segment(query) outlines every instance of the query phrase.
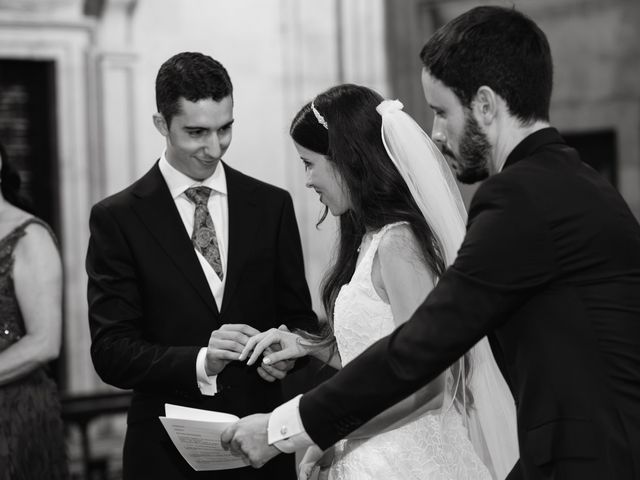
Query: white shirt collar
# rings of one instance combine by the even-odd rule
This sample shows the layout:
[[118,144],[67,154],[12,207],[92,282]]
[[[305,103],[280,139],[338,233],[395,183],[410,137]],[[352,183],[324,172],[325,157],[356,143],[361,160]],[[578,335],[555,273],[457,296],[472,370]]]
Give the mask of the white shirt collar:
[[226,195],[227,193],[226,175],[223,167],[223,163],[220,161],[213,174],[209,177],[201,181],[194,180],[176,169],[166,160],[166,149],[162,154],[159,161],[159,168],[167,184],[173,199],[175,199],[182,194],[189,188],[196,186],[206,186],[219,193]]

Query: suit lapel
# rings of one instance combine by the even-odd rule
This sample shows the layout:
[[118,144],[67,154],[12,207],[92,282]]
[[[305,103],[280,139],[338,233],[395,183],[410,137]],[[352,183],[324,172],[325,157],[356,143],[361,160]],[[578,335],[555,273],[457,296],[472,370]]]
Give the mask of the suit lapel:
[[224,314],[238,284],[244,264],[256,241],[255,235],[259,222],[259,210],[258,205],[252,195],[252,187],[244,175],[224,164],[227,182],[228,198],[228,216],[229,222],[227,270],[227,277],[225,285],[224,297],[221,314]]
[[188,283],[194,288],[218,319],[219,312],[213,296],[192,245],[168,188],[156,163],[154,167],[138,182],[133,192],[137,200],[132,206],[142,222],[165,251],[170,259],[184,275]]

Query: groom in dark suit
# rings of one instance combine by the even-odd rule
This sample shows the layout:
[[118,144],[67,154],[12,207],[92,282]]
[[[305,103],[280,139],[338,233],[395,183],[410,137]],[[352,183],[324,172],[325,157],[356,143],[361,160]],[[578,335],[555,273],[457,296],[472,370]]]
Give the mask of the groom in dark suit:
[[484,336],[489,334],[495,356],[516,400],[520,457],[509,479],[640,479],[640,227],[624,201],[611,185],[583,162],[548,122],[552,80],[552,60],[546,37],[533,21],[513,9],[478,6],[441,28],[426,44],[421,54],[424,66],[422,78],[426,99],[435,114],[432,135],[463,182],[475,182],[490,176],[478,190],[471,203],[466,236],[457,258],[410,320],[355,359],[329,381],[267,415],[256,415],[242,420],[223,434],[223,442],[258,466],[281,450],[288,452],[313,443],[326,448],[431,380]]
[[156,80],[157,114],[153,115],[156,128],[166,139],[166,149],[151,170],[133,185],[93,206],[90,222],[91,235],[87,257],[89,316],[92,338],[91,354],[97,372],[106,383],[133,390],[123,457],[124,479],[251,479],[296,478],[292,460],[271,462],[264,473],[247,467],[231,471],[194,472],[180,456],[159,421],[165,402],[241,415],[270,410],[282,402],[281,387],[275,380],[283,378],[290,364],[252,369],[236,361],[248,337],[256,333],[285,323],[289,328],[313,329],[316,323],[305,278],[301,245],[291,199],[287,192],[244,175],[220,161],[231,141],[233,117],[233,96],[231,80],[221,63],[199,53],[184,52],[169,59],[161,67]]

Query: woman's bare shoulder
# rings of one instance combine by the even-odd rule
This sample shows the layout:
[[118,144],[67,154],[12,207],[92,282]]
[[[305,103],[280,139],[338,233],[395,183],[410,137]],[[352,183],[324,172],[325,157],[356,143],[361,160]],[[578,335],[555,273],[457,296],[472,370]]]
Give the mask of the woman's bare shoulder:
[[395,259],[406,259],[409,261],[414,261],[422,258],[420,245],[410,225],[406,223],[401,223],[388,228],[381,239],[378,247],[378,251],[382,258],[387,258],[392,261]]
[[34,217],[25,219],[24,226],[24,234],[17,244],[15,252],[17,258],[28,261],[25,263],[48,263],[53,262],[57,263],[57,259],[59,255],[56,241],[50,228],[43,222]]

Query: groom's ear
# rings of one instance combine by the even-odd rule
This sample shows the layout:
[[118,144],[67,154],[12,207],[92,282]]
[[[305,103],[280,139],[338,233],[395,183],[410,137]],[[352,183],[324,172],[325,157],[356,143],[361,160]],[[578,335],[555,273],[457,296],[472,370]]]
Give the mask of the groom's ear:
[[472,101],[472,108],[476,118],[481,124],[488,125],[492,123],[497,113],[498,105],[498,100],[497,95],[489,86],[481,86],[476,93],[475,97]]
[[153,114],[153,121],[154,125],[161,135],[165,137],[169,136],[169,128],[166,121],[164,117],[161,113],[158,112]]

